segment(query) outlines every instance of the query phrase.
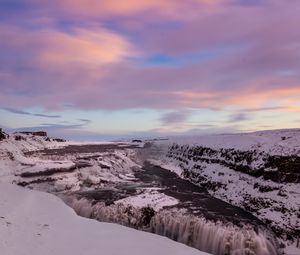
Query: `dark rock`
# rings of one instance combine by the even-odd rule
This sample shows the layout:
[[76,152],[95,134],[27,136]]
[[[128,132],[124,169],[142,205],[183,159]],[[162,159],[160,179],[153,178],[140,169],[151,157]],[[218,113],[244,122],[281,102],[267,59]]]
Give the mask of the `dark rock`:
[[16,142],[17,141],[26,140],[26,138],[22,136],[18,135],[16,136],[15,137]]
[[280,189],[277,194],[280,196],[285,197],[287,197],[287,195],[284,191]]
[[30,131],[23,131],[21,132],[17,132],[19,133],[29,135],[40,136],[47,137],[47,132],[43,131],[34,131],[28,132]]
[[61,173],[66,173],[75,171],[77,169],[83,168],[91,166],[91,164],[87,162],[75,162],[75,165],[71,166],[67,168],[57,168],[45,169],[44,171],[30,172],[24,172],[20,174],[21,177],[26,178],[36,177],[43,176],[50,176],[54,174]]
[[[192,160],[195,162],[211,164],[218,164],[239,172],[245,173],[255,177],[262,177],[266,180],[271,180],[275,182],[281,183],[283,182],[300,183],[300,157],[295,155],[285,156],[276,156],[254,150],[243,151],[232,149],[226,149],[222,148],[218,150],[201,146],[190,147],[189,145],[181,146],[174,144],[169,147],[167,157],[172,158],[185,164],[188,164],[188,160]],[[259,165],[253,163],[258,160],[264,162]]]
[[258,183],[255,183],[254,186],[254,188],[259,190],[259,191],[263,193],[268,192],[275,191],[273,190],[277,190],[280,188],[278,187],[274,187],[266,185],[262,185]]
[[144,207],[141,209],[142,215],[141,220],[141,224],[144,226],[149,226],[150,223],[152,218],[153,217],[155,216],[155,212],[154,209],[148,206],[149,207]]
[[6,138],[4,134],[0,132],[0,141],[4,140]]
[[45,178],[37,179],[30,181],[21,181],[17,182],[17,185],[24,187],[25,187],[32,184],[47,183],[53,182],[57,180],[56,179],[49,177],[50,178]]
[[53,141],[60,142],[66,142],[66,140],[65,139],[57,138],[53,138]]
[[3,130],[2,132],[2,128],[0,128],[0,141],[4,140],[4,139],[8,138],[8,136]]
[[142,143],[142,140],[136,139],[132,140],[133,143]]
[[110,166],[104,165],[106,164],[99,163],[98,165],[103,169],[110,169]]

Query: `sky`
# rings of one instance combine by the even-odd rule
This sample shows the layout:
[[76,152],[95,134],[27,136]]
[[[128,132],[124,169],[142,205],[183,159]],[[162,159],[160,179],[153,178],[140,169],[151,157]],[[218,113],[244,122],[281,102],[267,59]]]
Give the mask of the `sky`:
[[29,130],[46,130],[50,135],[80,140],[118,139],[124,137],[145,137],[175,135],[196,135],[206,133],[235,132],[300,127],[300,0],[121,0],[0,0],[0,127],[8,131]]

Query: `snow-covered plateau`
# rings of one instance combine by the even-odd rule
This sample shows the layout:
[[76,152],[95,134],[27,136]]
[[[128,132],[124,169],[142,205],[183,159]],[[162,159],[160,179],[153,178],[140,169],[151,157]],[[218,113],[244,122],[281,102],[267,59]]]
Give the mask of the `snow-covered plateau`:
[[[300,254],[299,245],[299,182],[300,130],[279,130],[242,134],[200,136],[140,142],[81,143],[49,138],[44,132],[32,133],[18,133],[0,136],[0,186],[1,192],[0,201],[0,225],[2,219],[0,250],[7,254],[83,254],[95,254],[99,250],[109,254],[129,254],[202,254],[201,251],[217,255],[273,255],[281,254],[296,255]],[[141,230],[158,234],[198,249],[196,250],[161,237],[127,228],[125,226]],[[30,234],[22,239],[27,228]],[[120,226],[107,223],[117,223],[124,226]],[[33,247],[39,247],[32,253]],[[88,218],[84,219],[76,215]]]

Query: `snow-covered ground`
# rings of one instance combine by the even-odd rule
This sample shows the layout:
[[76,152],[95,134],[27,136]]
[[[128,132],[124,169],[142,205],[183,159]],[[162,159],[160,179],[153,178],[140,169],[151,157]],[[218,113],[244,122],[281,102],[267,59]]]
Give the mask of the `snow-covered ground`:
[[40,160],[39,158],[31,157],[25,157],[24,153],[31,151],[41,150],[46,149],[50,149],[63,147],[72,143],[68,142],[59,142],[52,140],[48,140],[48,137],[29,135],[18,133],[10,134],[9,138],[5,139],[0,142],[0,158],[1,162],[0,169],[0,177],[2,181],[6,177],[11,179],[7,181],[14,179],[14,175],[18,175],[25,171],[32,172],[36,172],[51,168],[68,168],[72,166],[72,162],[64,160],[55,162],[51,160]]
[[143,193],[135,196],[131,196],[117,201],[115,203],[119,204],[118,203],[126,205],[131,205],[137,208],[141,208],[145,207],[150,206],[156,211],[158,211],[165,207],[172,206],[178,204],[178,200],[174,198],[161,193],[158,190],[151,188],[148,189],[145,189]]
[[184,145],[188,144],[193,145],[200,145],[208,147],[217,149],[222,148],[232,148],[243,151],[256,150],[267,153],[271,155],[300,155],[300,129],[279,129],[281,130],[264,131],[260,131],[249,133],[224,134],[208,135],[172,137],[168,140],[159,142],[163,144],[176,142],[177,144]]
[[[282,239],[286,246],[285,253],[295,255],[300,254],[299,240],[300,222],[300,186],[299,179],[290,178],[283,182],[279,181],[272,181],[271,174],[282,171],[286,174],[292,165],[292,176],[299,176],[300,170],[294,162],[298,162],[300,154],[300,130],[275,130],[241,134],[210,135],[195,137],[176,137],[164,142],[157,142],[152,150],[160,152],[155,154],[152,163],[175,172],[181,177],[189,179],[194,183],[203,186],[214,196],[232,204],[246,209],[273,228]],[[259,176],[261,169],[270,155],[275,157],[280,156],[289,157],[284,165],[277,169],[272,168]],[[241,157],[245,155],[245,160]]]
[[[131,150],[125,151],[117,151],[97,153],[83,153],[85,154],[74,153],[61,156],[57,155],[43,156],[43,152],[34,154],[25,157],[24,153],[38,151],[42,151],[46,149],[57,149],[72,145],[85,145],[85,142],[58,142],[44,137],[21,134],[13,134],[7,139],[0,142],[0,158],[1,162],[0,169],[0,181],[15,182],[28,187],[35,188],[36,183],[42,183],[51,181],[52,185],[48,191],[56,191],[67,190],[74,191],[79,190],[83,183],[88,183],[101,186],[101,183],[108,182],[126,182],[132,178],[130,171],[131,167],[137,165],[129,158]],[[105,145],[114,143],[94,142],[93,145]],[[15,137],[22,137],[22,140],[16,140]]]
[[118,225],[106,223],[101,223],[94,220],[87,219],[77,216],[73,210],[65,205],[60,199],[52,195],[41,192],[28,190],[12,184],[0,183],[0,210],[0,250],[2,255],[24,255],[33,254],[54,255],[58,254],[73,255],[96,255],[100,254],[113,255],[125,254],[136,255],[144,254],[148,255],[159,254],[157,255],[174,254],[199,255],[204,253],[163,237],[156,235],[138,231]]

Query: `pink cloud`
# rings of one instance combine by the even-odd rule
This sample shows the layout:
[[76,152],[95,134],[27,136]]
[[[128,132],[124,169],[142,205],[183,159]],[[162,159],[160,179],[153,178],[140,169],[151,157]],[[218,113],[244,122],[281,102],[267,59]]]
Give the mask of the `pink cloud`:
[[[0,42],[0,50],[10,56],[0,63],[1,68],[0,85],[2,92],[0,99],[2,104],[21,107],[41,105],[49,109],[61,109],[64,104],[69,103],[80,109],[105,109],[144,108],[170,109],[187,108],[211,108],[220,109],[234,107],[263,107],[270,104],[296,106],[300,96],[299,86],[300,80],[298,69],[300,65],[300,36],[297,32],[300,21],[296,2],[285,5],[285,12],[279,1],[269,1],[267,5],[248,7],[216,1],[212,6],[206,1],[128,1],[120,3],[119,1],[97,1],[87,5],[85,0],[69,1],[61,1],[63,13],[75,15],[99,16],[120,15],[131,16],[127,22],[146,13],[145,18],[157,19],[163,24],[162,12],[169,18],[182,21],[179,27],[165,30],[159,27],[147,29],[145,19],[137,20],[144,25],[135,28],[142,43],[134,43],[126,33],[119,33],[94,25],[88,29],[77,25],[71,32],[66,32],[50,27],[32,30],[16,26],[0,27],[0,33],[5,39]],[[145,56],[156,52],[177,57],[181,57],[188,53],[207,51],[208,49],[219,53],[212,57],[183,65],[147,66],[134,61],[129,58]]]
[[192,14],[196,15],[199,10],[203,12],[208,10],[213,11],[229,2],[233,0],[188,0],[184,1],[178,0],[169,0],[165,1],[157,0],[125,0],[121,1],[115,0],[58,0],[46,1],[41,2],[36,0],[31,0],[37,5],[45,6],[49,9],[58,9],[63,12],[79,16],[92,17],[105,17],[113,15],[117,15],[126,16],[135,14],[151,12],[152,13],[157,13],[166,17],[173,18],[186,18]]
[[71,33],[64,32],[48,28],[37,30],[27,30],[14,26],[2,26],[0,29],[1,36],[5,39],[1,44],[2,48],[7,48],[13,51],[26,53],[26,51],[36,53],[32,56],[32,62],[38,65],[73,65],[98,65],[118,63],[128,56],[132,56],[133,54],[131,45],[128,40],[121,36],[106,29],[99,27],[92,29],[75,28]]

